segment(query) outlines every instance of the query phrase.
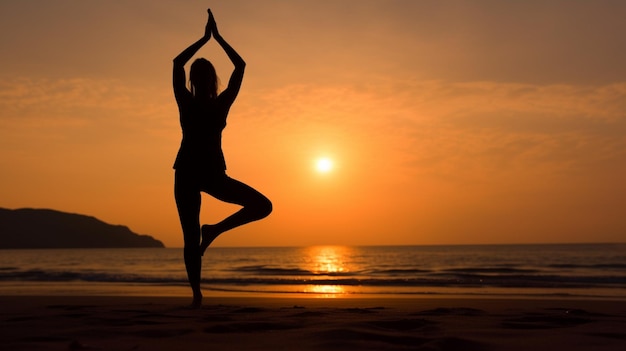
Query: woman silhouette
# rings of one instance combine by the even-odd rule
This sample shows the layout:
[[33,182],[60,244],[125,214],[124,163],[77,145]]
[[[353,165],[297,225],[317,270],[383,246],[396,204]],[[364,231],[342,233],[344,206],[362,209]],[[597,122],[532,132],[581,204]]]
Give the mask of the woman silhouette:
[[[222,233],[239,226],[268,216],[272,210],[272,204],[265,196],[249,186],[226,175],[226,165],[221,146],[222,132],[226,125],[226,119],[230,108],[240,89],[246,63],[222,37],[218,31],[211,9],[203,37],[180,53],[173,61],[173,89],[179,111],[183,137],[174,165],[175,173],[175,197],[184,237],[184,258],[189,282],[193,292],[192,307],[200,307],[202,303],[202,295],[200,287],[202,255],[214,239]],[[218,79],[214,67],[208,60],[201,58],[194,61],[190,69],[190,91],[186,86],[186,75],[184,66],[204,44],[210,40],[212,35],[234,65],[234,70],[224,91],[218,94]],[[216,224],[200,226],[200,218],[201,192],[205,192],[222,201],[243,206],[240,210]]]

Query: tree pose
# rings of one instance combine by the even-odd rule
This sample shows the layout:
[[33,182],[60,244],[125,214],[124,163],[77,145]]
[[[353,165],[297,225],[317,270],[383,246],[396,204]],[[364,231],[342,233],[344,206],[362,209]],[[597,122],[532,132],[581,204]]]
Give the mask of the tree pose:
[[[268,216],[272,210],[272,205],[269,199],[248,185],[229,177],[226,173],[226,165],[221,145],[222,132],[225,127],[228,113],[240,90],[246,64],[236,51],[226,42],[219,32],[213,15],[210,10],[204,36],[180,53],[173,61],[173,89],[179,111],[183,137],[174,165],[175,173],[175,197],[184,237],[184,258],[189,282],[193,292],[192,307],[200,307],[202,303],[202,295],[200,287],[202,256],[207,248],[217,236],[231,229]],[[186,87],[186,75],[184,66],[202,46],[209,42],[211,35],[228,56],[234,67],[226,89],[218,94],[218,78],[211,62],[203,58],[196,59],[191,65],[189,74],[190,90]],[[201,191],[222,201],[243,206],[240,210],[216,224],[200,226]]]

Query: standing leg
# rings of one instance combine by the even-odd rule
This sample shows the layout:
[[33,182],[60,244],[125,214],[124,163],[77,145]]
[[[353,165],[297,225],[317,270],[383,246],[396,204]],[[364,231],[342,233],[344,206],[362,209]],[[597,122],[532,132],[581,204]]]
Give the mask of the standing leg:
[[193,293],[193,298],[192,307],[200,308],[202,301],[202,295],[200,287],[201,275],[201,254],[199,245],[201,236],[199,219],[201,199],[200,192],[196,185],[193,177],[185,176],[184,172],[176,171],[175,180],[175,197],[184,238],[184,259],[189,282]]
[[213,184],[207,192],[219,200],[243,206],[240,210],[215,225],[206,225],[202,226],[202,242],[200,246],[201,255],[215,238],[222,233],[234,228],[263,218],[269,215],[272,211],[272,204],[270,200],[262,194],[248,185],[225,175],[220,181]]

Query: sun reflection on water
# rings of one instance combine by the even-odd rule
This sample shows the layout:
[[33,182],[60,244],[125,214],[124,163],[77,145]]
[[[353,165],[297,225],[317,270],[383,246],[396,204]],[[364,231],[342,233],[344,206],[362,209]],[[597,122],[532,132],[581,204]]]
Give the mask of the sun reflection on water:
[[[336,276],[341,276],[349,273],[350,269],[345,263],[347,260],[349,248],[340,246],[316,246],[307,248],[306,253],[310,259],[308,269],[326,282],[334,280]],[[343,285],[335,284],[313,284],[304,292],[319,294],[319,297],[332,298],[347,294]]]
[[344,294],[345,294],[345,290],[342,286],[338,285],[313,285],[309,288],[305,289],[305,293],[310,293],[317,294],[318,297],[327,298],[335,298]]

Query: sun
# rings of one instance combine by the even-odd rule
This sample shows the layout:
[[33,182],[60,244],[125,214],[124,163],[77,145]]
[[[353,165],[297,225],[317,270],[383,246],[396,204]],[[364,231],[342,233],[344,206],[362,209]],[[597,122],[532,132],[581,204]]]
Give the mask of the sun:
[[323,158],[318,158],[315,162],[315,168],[317,172],[322,173],[327,173],[333,170],[333,163],[331,159],[326,157],[321,157]]

